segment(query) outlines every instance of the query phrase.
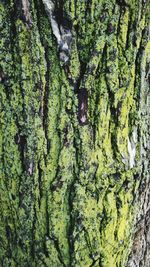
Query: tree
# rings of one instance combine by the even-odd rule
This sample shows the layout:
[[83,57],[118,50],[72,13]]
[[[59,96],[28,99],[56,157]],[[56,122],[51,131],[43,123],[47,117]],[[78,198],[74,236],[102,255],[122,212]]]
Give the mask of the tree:
[[110,267],[139,266],[148,267],[150,263],[150,183],[149,174],[150,152],[149,109],[150,101],[149,80],[150,47],[149,38],[149,3],[145,0],[100,0],[63,0],[19,0],[0,0],[0,24],[1,36],[0,41],[1,55],[0,80],[1,112],[0,123],[1,121],[0,171],[0,266],[5,267],[47,266],[52,267]]

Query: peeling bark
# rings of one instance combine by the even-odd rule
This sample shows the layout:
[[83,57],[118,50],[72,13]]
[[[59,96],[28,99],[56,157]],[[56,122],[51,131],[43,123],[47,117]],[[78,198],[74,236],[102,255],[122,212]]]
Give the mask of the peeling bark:
[[30,5],[28,0],[23,0],[21,1],[22,3],[22,8],[23,14],[23,18],[30,26],[32,23],[30,11]]

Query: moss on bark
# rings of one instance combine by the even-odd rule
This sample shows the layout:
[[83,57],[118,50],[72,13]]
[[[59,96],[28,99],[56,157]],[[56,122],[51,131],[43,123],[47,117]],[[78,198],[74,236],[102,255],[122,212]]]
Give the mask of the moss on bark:
[[[149,3],[145,1],[100,1],[96,0],[88,1],[71,0],[65,1],[55,1],[53,17],[58,24],[61,34],[63,30],[71,32],[71,49],[68,53],[63,51],[54,34],[50,19],[41,0],[33,1],[7,1],[0,2],[1,39],[0,44],[1,53],[0,58],[1,63],[0,72],[1,117],[0,140],[0,184],[0,265],[6,267],[22,266],[82,267],[99,266],[108,267],[127,266],[129,254],[132,250],[132,244],[138,209],[138,199],[142,181],[149,180],[147,173],[148,163],[146,148],[149,152],[148,139],[148,121],[149,116],[148,105],[149,101],[148,80],[148,66],[150,49],[148,39]],[[62,52],[70,59],[66,62],[62,61]]]

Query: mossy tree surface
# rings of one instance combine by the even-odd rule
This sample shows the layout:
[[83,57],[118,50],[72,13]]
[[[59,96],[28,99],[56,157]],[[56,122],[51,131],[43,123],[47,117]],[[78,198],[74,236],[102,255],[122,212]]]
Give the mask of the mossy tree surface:
[[90,0],[54,0],[54,18],[59,20],[59,26],[66,21],[72,36],[69,59],[65,64],[61,60],[57,40],[51,26],[51,21],[45,9],[44,1],[35,0],[0,0],[0,58],[1,62],[0,71],[0,99],[1,103],[0,118],[0,260],[0,267],[24,267],[29,266],[42,267],[114,267],[137,266],[148,267],[150,263],[150,242],[149,173],[150,131],[148,122],[150,118],[150,93],[148,85],[149,77],[150,48],[149,37],[149,2],[145,0]]

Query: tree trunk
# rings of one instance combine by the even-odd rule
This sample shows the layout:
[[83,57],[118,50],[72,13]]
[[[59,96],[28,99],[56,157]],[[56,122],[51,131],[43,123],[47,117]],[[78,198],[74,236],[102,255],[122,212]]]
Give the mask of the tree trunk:
[[1,52],[0,85],[1,106],[0,129],[0,168],[1,172],[0,181],[0,266],[5,267],[45,267],[126,267],[150,267],[150,182],[149,175],[150,153],[150,131],[149,127],[150,111],[149,70],[150,54],[149,31],[149,2],[145,0],[54,0],[0,0],[0,28],[1,32],[0,45]]

